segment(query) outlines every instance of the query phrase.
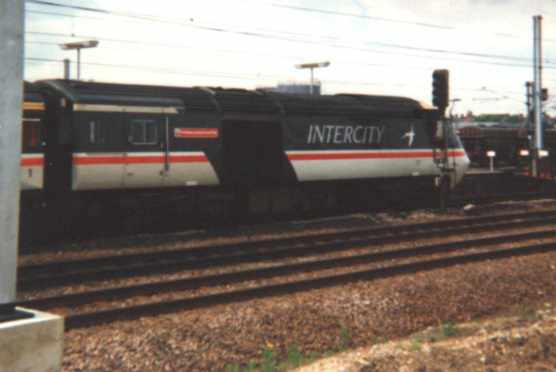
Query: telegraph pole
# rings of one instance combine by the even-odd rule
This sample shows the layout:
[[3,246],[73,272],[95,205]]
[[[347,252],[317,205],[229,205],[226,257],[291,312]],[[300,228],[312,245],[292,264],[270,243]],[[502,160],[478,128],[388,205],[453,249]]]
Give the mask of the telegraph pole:
[[0,60],[2,64],[0,71],[0,133],[0,322],[14,316],[15,310],[10,304],[16,300],[16,278],[19,218],[20,182],[21,134],[23,90],[23,59],[24,1],[19,0],[2,0],[0,4]]

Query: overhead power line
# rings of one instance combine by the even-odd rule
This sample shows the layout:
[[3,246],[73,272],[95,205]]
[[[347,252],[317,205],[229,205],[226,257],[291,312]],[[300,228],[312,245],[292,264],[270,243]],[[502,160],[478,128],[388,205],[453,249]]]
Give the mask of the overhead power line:
[[[121,16],[135,18],[147,21],[170,24],[176,24],[212,32],[229,33],[244,36],[268,39],[307,44],[320,45],[324,45],[337,48],[357,50],[361,50],[361,48],[337,44],[330,44],[308,40],[294,39],[295,38],[266,34],[257,32],[233,30],[220,27],[204,26],[180,20],[174,20],[164,19],[147,15],[115,11],[104,9],[64,4],[41,0],[27,0],[28,3],[65,8],[83,11],[94,12],[109,15]],[[366,42],[367,45],[375,45],[383,47],[417,51],[428,53],[457,55],[469,57],[475,57],[525,62],[529,59],[518,57],[483,53],[442,49],[426,48],[398,44],[375,42]]]
[[274,7],[307,12],[324,14],[333,15],[344,16],[356,18],[372,20],[377,21],[412,25],[437,29],[443,29],[450,30],[455,28],[451,26],[429,23],[403,20],[374,16],[351,13],[335,11],[297,6],[276,3],[268,4]]
[[[108,42],[149,46],[168,48],[190,48],[200,49],[200,48],[182,44],[174,43],[151,42],[151,41],[109,38],[88,35],[70,34],[49,32],[31,31],[25,32],[30,35],[38,35],[52,37],[65,37],[89,39],[97,39],[104,42]],[[251,50],[239,50],[219,49],[209,48],[210,52],[217,52],[237,54],[241,54],[258,55],[291,60],[299,60],[305,58],[301,56],[289,56],[281,54],[262,53],[258,52],[253,53]],[[345,60],[349,63],[365,66],[382,67],[421,69],[434,69],[434,67],[429,67],[409,65],[377,64],[359,62]],[[58,45],[58,43],[28,40],[27,43],[51,45]],[[530,66],[512,65],[510,66],[526,67]],[[423,56],[413,55],[417,57],[423,58]],[[476,61],[479,63],[488,63],[486,62]],[[373,50],[363,50],[371,52]],[[395,53],[394,54],[399,55],[399,53]],[[470,62],[474,62],[472,59]]]
[[[413,21],[365,15],[360,14],[336,11],[323,9],[306,7],[275,3],[267,4],[273,7],[287,9],[304,12],[316,13],[348,17],[365,19],[386,22],[412,25],[429,28],[437,29],[454,30],[458,29],[458,27],[441,24]],[[509,37],[523,39],[524,37],[508,33],[501,33],[498,32],[489,34],[500,37]],[[544,39],[544,41],[552,42],[556,42],[556,39]]]
[[[256,74],[236,74],[224,72],[210,71],[185,71],[168,68],[150,67],[152,66],[125,64],[116,64],[100,62],[82,62],[82,65],[114,69],[131,69],[173,75],[215,78],[247,81],[256,83],[262,79],[275,79],[288,80],[291,76],[278,75]],[[330,80],[326,79],[325,82],[328,85],[376,86],[382,86],[400,88],[423,88],[420,86],[396,82],[368,82],[358,81],[336,80]],[[24,59],[29,62],[41,62],[62,64],[63,60],[49,58],[27,57]],[[452,90],[454,93],[467,91],[470,92],[484,92],[485,90],[481,88],[457,88]],[[514,99],[510,97],[504,96],[505,99]]]
[[[199,77],[198,76],[217,78],[222,78],[238,80],[244,80],[254,82],[261,78],[270,79],[289,79],[291,76],[277,75],[269,75],[255,74],[251,75],[243,74],[231,74],[224,72],[190,71],[183,71],[167,68],[160,68],[141,65],[119,64],[115,64],[99,62],[83,62],[80,64],[85,65],[118,69],[133,69],[137,70],[168,74]],[[355,82],[336,80],[327,81],[327,83],[340,84],[363,85],[393,85],[388,83]],[[52,59],[50,58],[26,57],[25,60],[31,62],[63,63],[63,60]],[[400,84],[404,86],[409,86],[406,84]]]
[[[183,47],[190,48],[190,46],[175,44],[141,41],[100,37],[89,35],[67,34],[37,31],[26,31],[26,33],[32,35],[38,35],[54,37],[93,38],[104,41],[119,43],[155,46],[175,48],[176,47]],[[462,63],[470,63],[517,68],[531,68],[531,65],[527,64],[508,63],[492,61],[485,61],[473,59],[459,59],[447,57],[440,57],[439,60],[456,61]],[[397,55],[428,59],[429,57],[421,55],[408,53],[384,51],[374,49],[353,47],[337,45],[336,48],[353,50],[362,52],[393,55]],[[390,66],[396,68],[427,69],[426,67],[420,67],[412,65],[382,65],[385,67]],[[227,53],[252,53],[247,50],[239,51],[229,51],[228,49]],[[368,64],[357,62],[352,62],[356,64],[371,66],[381,66],[377,64]],[[549,70],[553,69],[556,70],[556,66],[545,65],[545,69]],[[299,59],[300,57],[296,56],[291,59]],[[429,69],[434,69],[431,66]]]

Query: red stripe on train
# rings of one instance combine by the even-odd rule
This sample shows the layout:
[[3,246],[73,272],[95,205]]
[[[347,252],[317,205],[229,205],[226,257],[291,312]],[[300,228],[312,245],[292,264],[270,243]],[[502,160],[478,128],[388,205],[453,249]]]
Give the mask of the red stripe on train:
[[[166,156],[126,156],[128,157],[120,156],[96,156],[92,157],[74,157],[73,161],[74,165],[92,165],[137,164],[163,164],[166,160]],[[190,163],[209,162],[205,155],[171,155],[169,159],[170,163]]]
[[[302,160],[306,161],[313,160],[349,160],[372,159],[396,159],[419,158],[432,158],[432,151],[415,151],[413,152],[403,151],[397,152],[350,152],[352,153],[334,152],[304,153],[288,154],[288,158],[291,160]],[[454,151],[449,151],[449,157],[461,157],[465,156],[465,152],[456,150]]]
[[21,166],[43,166],[44,163],[43,158],[25,158],[21,159]]
[[174,136],[177,138],[203,138],[214,139],[219,137],[219,132],[218,128],[174,128]]

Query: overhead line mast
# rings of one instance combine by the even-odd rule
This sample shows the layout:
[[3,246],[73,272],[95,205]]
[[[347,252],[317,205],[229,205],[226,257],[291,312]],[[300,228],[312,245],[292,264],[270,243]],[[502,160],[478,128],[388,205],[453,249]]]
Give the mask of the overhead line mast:
[[534,152],[532,168],[534,178],[540,176],[540,161],[543,148],[543,138],[542,111],[541,97],[542,91],[542,39],[541,28],[542,16],[538,15],[533,17],[533,29],[534,37],[533,60],[534,70],[533,93],[534,123]]

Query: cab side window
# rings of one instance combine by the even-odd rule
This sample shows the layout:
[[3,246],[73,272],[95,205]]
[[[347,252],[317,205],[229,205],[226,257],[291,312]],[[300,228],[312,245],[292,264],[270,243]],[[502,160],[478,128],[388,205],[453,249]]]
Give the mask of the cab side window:
[[136,145],[150,145],[158,143],[158,131],[157,124],[155,120],[142,119],[135,119],[130,122],[129,131],[129,143]]

